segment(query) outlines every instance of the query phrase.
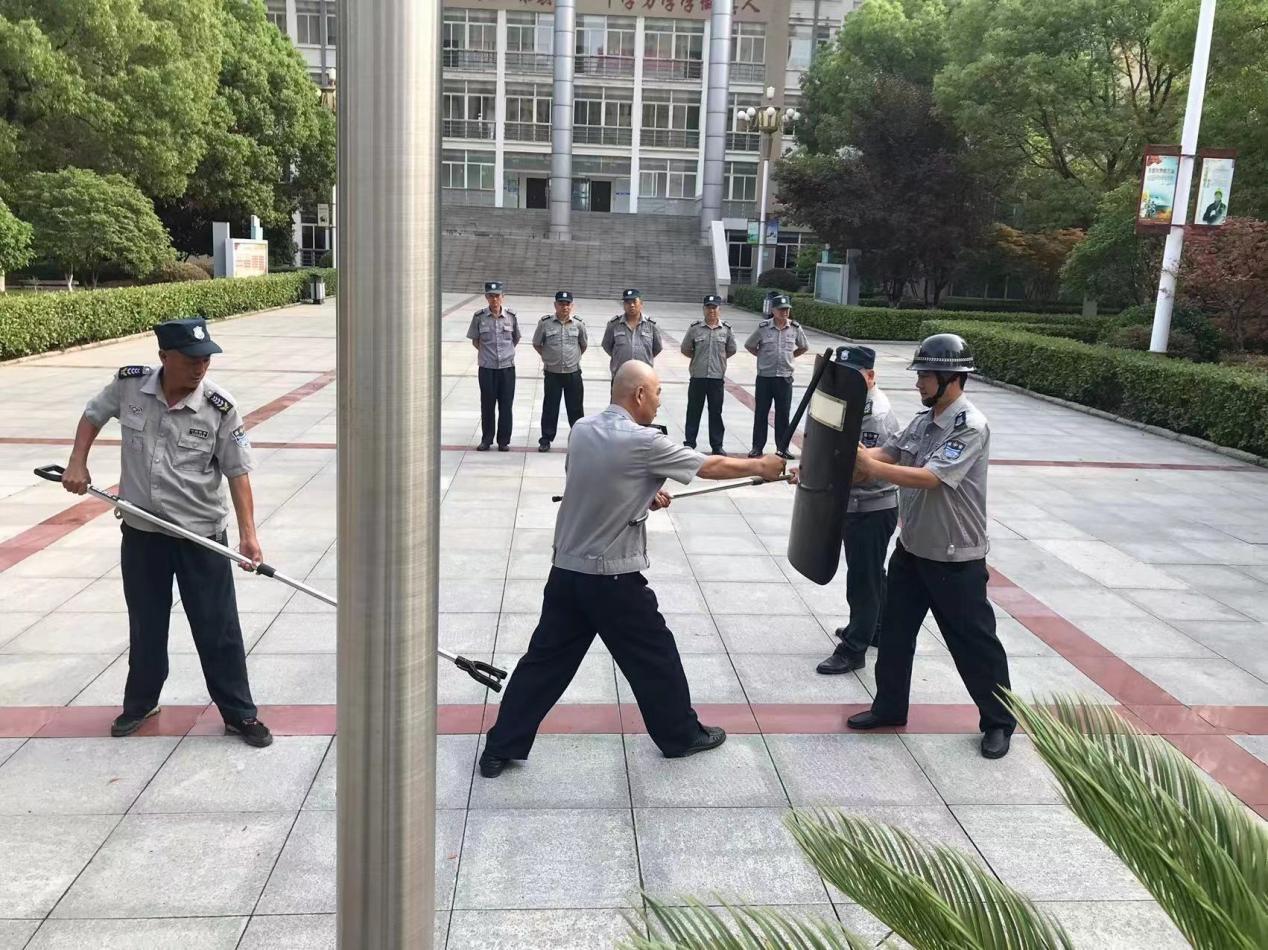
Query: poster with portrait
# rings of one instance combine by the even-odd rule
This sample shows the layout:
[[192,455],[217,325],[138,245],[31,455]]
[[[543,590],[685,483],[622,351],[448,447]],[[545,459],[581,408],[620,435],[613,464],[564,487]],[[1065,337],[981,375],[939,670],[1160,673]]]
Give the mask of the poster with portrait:
[[1140,199],[1136,225],[1137,231],[1149,231],[1164,230],[1170,227],[1172,221],[1173,207],[1179,172],[1180,150],[1178,146],[1162,146],[1147,146],[1144,157],[1141,180]]
[[1198,196],[1193,225],[1206,227],[1221,226],[1227,219],[1236,154],[1234,150],[1219,150],[1212,149],[1200,151],[1201,166]]

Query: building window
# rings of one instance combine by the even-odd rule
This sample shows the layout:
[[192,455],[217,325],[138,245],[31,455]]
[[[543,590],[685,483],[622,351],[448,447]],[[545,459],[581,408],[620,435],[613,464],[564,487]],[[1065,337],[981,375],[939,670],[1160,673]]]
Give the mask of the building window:
[[[336,37],[336,27],[337,21],[335,0],[323,3],[318,0],[296,0],[296,41],[297,45],[322,46],[334,46]],[[323,8],[325,13],[323,30]]]
[[650,79],[688,80],[701,78],[702,73],[703,47],[703,23],[679,20],[649,20],[646,25],[644,59],[644,77]]
[[545,142],[550,140],[552,93],[552,86],[545,82],[508,86],[506,101],[506,113],[505,136],[509,141]]
[[731,39],[731,51],[732,63],[756,64],[763,65],[766,60],[766,26],[762,23],[735,23]]
[[530,12],[510,11],[507,16],[507,51],[551,53],[553,49],[553,38],[554,18],[553,14],[542,14]]
[[446,80],[442,96],[443,135],[447,137],[493,139],[495,130],[495,87],[492,83],[470,82],[455,80]]
[[696,193],[696,180],[697,164],[693,161],[662,159],[644,159],[640,168],[639,197],[656,198],[693,198]]
[[652,147],[696,148],[699,143],[700,115],[700,103],[698,94],[686,91],[648,90],[645,95],[642,110],[642,144]]
[[476,69],[491,68],[496,64],[496,40],[497,18],[496,12],[460,9],[444,9],[442,24],[442,60],[445,67]]
[[266,4],[266,17],[279,31],[285,35],[287,34],[287,21],[285,0],[269,0]]
[[487,191],[494,191],[494,158],[492,153],[460,150],[444,150],[442,154],[442,188]]
[[605,88],[581,88],[577,90],[574,106],[574,142],[578,144],[629,145],[632,140],[632,94],[630,90],[609,87]]
[[577,74],[589,76],[632,76],[634,69],[634,53],[635,19],[628,17],[611,17],[599,15],[583,15],[578,18],[575,46],[575,70]]
[[726,162],[724,173],[725,200],[736,201],[755,202],[757,197],[757,164],[742,162]]

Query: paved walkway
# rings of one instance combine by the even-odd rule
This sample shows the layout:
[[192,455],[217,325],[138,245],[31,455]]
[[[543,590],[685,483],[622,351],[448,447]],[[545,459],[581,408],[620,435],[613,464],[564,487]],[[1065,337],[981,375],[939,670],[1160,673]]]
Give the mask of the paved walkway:
[[[869,701],[872,671],[827,679],[813,673],[844,616],[843,574],[825,589],[801,580],[784,558],[793,489],[768,485],[685,502],[649,519],[653,584],[679,641],[701,716],[733,733],[717,754],[663,761],[645,735],[623,678],[597,643],[525,765],[492,782],[473,777],[479,732],[498,702],[462,674],[441,668],[437,932],[448,947],[610,947],[639,888],[663,896],[693,892],[835,916],[879,940],[886,931],[810,871],[779,824],[789,805],[826,804],[883,819],[964,850],[1059,915],[1083,947],[1160,949],[1185,945],[1131,875],[1064,807],[1024,736],[1000,763],[976,756],[976,717],[935,629],[921,639],[910,726],[899,734],[847,734],[842,720]],[[153,342],[138,339],[0,368],[0,737],[0,913],[0,948],[333,948],[335,614],[267,578],[241,576],[238,586],[255,695],[279,739],[265,752],[219,736],[180,607],[175,610],[165,712],[129,741],[105,737],[125,680],[127,624],[118,574],[118,526],[97,502],[75,500],[31,475],[35,465],[64,461],[80,408],[120,364],[153,360]],[[1069,690],[1122,705],[1146,727],[1162,733],[1263,816],[1268,805],[1268,471],[1022,396],[974,384],[971,395],[993,423],[991,588],[1017,689],[1033,695]],[[472,453],[479,425],[474,352],[463,337],[476,298],[445,295],[441,645],[513,668],[537,618],[564,455],[535,453],[541,385],[534,353],[522,347],[513,454]],[[254,477],[265,556],[283,571],[335,588],[334,304],[267,313],[218,325],[216,374],[247,411],[260,466]],[[648,302],[666,335],[662,421],[680,438],[688,373],[675,345],[697,308]],[[726,448],[746,451],[752,419],[753,359],[732,360]],[[918,407],[903,346],[881,346],[880,379],[903,419]],[[606,394],[606,359],[596,345],[584,362],[592,412]],[[91,459],[97,485],[115,484],[119,451],[102,443]],[[580,301],[596,340],[615,303]],[[529,327],[547,299],[512,299]],[[742,340],[756,319],[739,311],[729,316]]]

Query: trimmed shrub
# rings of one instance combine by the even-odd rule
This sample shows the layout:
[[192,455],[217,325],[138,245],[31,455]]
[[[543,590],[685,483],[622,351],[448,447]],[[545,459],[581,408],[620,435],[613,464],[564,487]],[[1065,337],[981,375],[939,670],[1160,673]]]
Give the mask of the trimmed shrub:
[[215,277],[214,262],[214,258],[209,255],[193,255],[187,258],[187,262],[196,266],[203,270],[209,277]]
[[144,283],[151,284],[209,280],[211,276],[201,267],[191,262],[185,261],[169,261],[162,264],[145,278]]
[[[1203,362],[1217,362],[1224,346],[1223,334],[1201,310],[1189,307],[1177,307],[1173,309],[1168,346],[1168,353]],[[1113,323],[1118,328],[1146,328],[1151,332],[1155,308],[1151,306],[1133,306],[1122,311]],[[1111,330],[1107,336],[1107,342],[1127,348],[1148,350],[1150,333],[1144,333],[1144,346],[1138,345],[1139,333],[1117,333]],[[1113,342],[1111,338],[1123,339],[1123,343]]]
[[[0,300],[0,361],[148,331],[155,324],[171,319],[194,316],[215,320],[238,314],[288,305],[300,301],[309,271],[250,278],[210,280],[86,292],[24,295]],[[337,274],[333,271],[320,271],[326,280],[328,294],[337,292]]]
[[1262,456],[1268,456],[1268,375],[1260,371],[1205,364],[1041,335],[1010,326],[957,319],[941,319],[926,321],[918,330],[922,336],[946,331],[963,335],[972,347],[980,372],[987,377],[1041,393]]
[[759,284],[766,289],[775,289],[790,293],[801,289],[801,281],[794,270],[788,269],[770,269],[759,274]]

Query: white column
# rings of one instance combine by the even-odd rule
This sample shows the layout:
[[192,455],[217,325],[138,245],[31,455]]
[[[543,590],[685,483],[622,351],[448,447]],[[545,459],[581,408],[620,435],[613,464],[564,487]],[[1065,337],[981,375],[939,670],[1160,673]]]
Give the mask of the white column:
[[499,10],[497,14],[496,37],[497,50],[496,57],[494,168],[495,182],[495,207],[502,208],[505,202],[504,179],[504,146],[505,123],[507,20],[507,10]]
[[295,0],[286,0],[285,6],[286,24],[287,33],[293,43],[298,42],[297,16]]
[[635,35],[631,143],[630,185],[630,213],[637,213],[639,198],[642,103],[642,94],[644,67],[645,33],[645,17],[637,16]]
[[1165,245],[1150,346],[1152,352],[1163,353],[1167,350],[1178,272],[1180,268],[1197,144],[1202,112],[1216,0],[1202,0],[1200,10],[1181,141],[1181,155],[1170,229]]
[[295,211],[292,216],[292,237],[295,247],[294,259],[293,262],[296,267],[302,266],[302,253],[301,249],[302,243],[302,217],[300,211]]
[[575,20],[576,8],[575,0],[555,0],[553,43],[554,56],[551,116],[552,120],[551,134],[552,142],[549,209],[550,236],[553,240],[570,241],[573,128]]
[[702,199],[702,213],[705,172],[705,156],[708,138],[708,116],[709,94],[713,50],[710,43],[712,21],[706,21],[703,26],[702,49],[703,53],[700,101],[700,118],[697,163],[697,183],[695,197]]

